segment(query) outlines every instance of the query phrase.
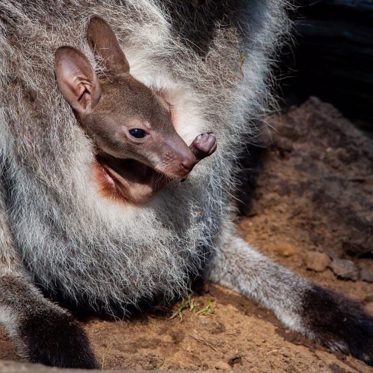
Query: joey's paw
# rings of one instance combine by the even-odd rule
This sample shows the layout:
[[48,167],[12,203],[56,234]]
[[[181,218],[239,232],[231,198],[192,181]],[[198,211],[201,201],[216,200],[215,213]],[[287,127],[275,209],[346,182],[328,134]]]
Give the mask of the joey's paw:
[[314,286],[311,290],[307,292],[303,305],[304,311],[304,318],[306,321],[307,328],[317,341],[332,350],[350,354],[370,365],[373,365],[373,318],[366,313],[358,304],[340,295],[317,286]]
[[194,140],[190,146],[191,151],[192,151],[198,160],[200,160],[214,153],[217,148],[217,141],[215,135],[210,132],[206,133],[204,133],[197,136]]
[[50,366],[65,368],[98,369],[99,366],[92,351],[87,337],[84,331],[76,320],[70,315],[61,311],[49,310],[24,318],[21,322],[19,328],[20,336],[24,345],[25,351],[30,361],[34,363],[39,363]]

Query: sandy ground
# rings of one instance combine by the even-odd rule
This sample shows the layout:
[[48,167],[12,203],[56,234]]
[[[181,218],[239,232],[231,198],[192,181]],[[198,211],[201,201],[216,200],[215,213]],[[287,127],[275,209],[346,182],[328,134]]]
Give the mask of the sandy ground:
[[[299,108],[291,108],[287,114],[269,119],[274,131],[263,139],[268,146],[253,203],[248,216],[240,220],[240,229],[247,241],[269,256],[298,273],[322,285],[336,290],[360,302],[373,314],[373,142],[361,134],[331,106],[312,98]],[[351,357],[337,356],[289,331],[280,324],[269,311],[230,291],[212,284],[206,284],[202,291],[168,309],[145,315],[134,320],[117,322],[94,319],[85,321],[84,324],[103,369],[154,369],[231,370],[250,372],[331,372],[336,373],[359,372],[373,372],[367,365]],[[0,359],[20,360],[4,334],[0,332]],[[347,259],[350,271],[333,270],[332,260]],[[326,263],[316,268],[314,261],[315,253],[322,253]]]

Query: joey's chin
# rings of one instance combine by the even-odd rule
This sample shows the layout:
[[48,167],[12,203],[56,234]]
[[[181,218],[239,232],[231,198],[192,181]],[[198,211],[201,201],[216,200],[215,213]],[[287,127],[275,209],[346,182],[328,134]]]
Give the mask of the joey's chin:
[[181,181],[185,180],[188,176],[190,172],[180,171],[171,171],[166,169],[160,168],[155,168],[154,171],[161,175],[168,180],[169,183],[173,181],[178,182],[176,181]]
[[138,205],[146,203],[167,184],[171,181],[171,178],[152,168],[138,161],[130,159],[119,159],[109,156],[96,155],[96,159],[94,163],[94,169],[95,179],[97,183],[99,193],[104,197],[115,201]]

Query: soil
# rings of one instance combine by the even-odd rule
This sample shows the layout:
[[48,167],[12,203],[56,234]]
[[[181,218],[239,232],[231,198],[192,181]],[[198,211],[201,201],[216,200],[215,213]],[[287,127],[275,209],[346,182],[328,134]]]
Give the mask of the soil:
[[[268,256],[317,283],[341,292],[363,304],[373,316],[373,282],[373,254],[373,141],[358,131],[331,106],[312,98],[300,107],[290,109],[287,113],[268,119],[271,129],[264,138],[267,148],[250,213],[240,221],[239,225],[244,238]],[[206,284],[201,294],[195,294],[169,309],[150,314],[128,321],[87,320],[84,324],[98,358],[104,369],[178,369],[222,371],[229,370],[252,372],[318,372],[346,373],[353,372],[373,372],[372,368],[349,356],[335,355],[283,327],[270,312],[233,292],[213,284]],[[4,333],[0,335],[0,359],[20,360]],[[333,259],[341,267],[348,261],[348,269],[353,269],[353,275],[333,272]]]

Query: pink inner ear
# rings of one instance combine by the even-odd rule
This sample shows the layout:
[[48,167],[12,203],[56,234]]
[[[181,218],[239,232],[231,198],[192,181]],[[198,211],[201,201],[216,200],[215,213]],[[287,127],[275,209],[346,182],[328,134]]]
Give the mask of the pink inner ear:
[[91,91],[90,93],[90,88],[92,87],[82,84],[80,84],[79,87],[80,92],[81,92],[77,100],[86,111],[89,105],[92,107],[91,99],[92,95]]
[[88,60],[81,52],[71,47],[60,47],[55,54],[55,69],[58,85],[64,97],[76,112],[80,114],[85,114],[94,108],[100,99],[101,93],[101,89],[99,81]]

